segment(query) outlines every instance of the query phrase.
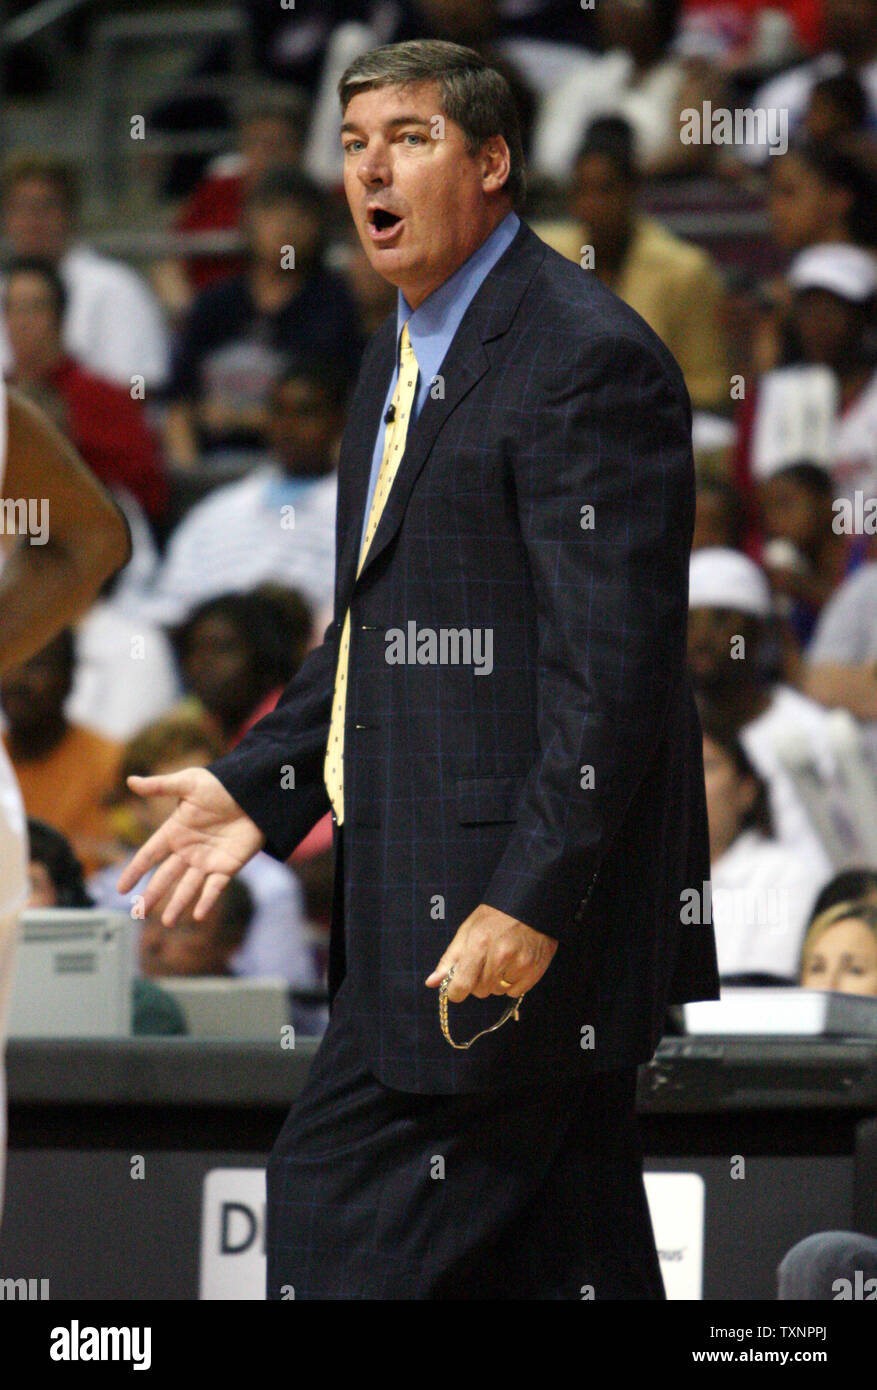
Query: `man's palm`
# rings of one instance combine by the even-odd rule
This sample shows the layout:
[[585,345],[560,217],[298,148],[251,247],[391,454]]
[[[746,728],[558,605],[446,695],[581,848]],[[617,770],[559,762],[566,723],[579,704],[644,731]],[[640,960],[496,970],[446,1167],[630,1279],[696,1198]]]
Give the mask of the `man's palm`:
[[191,768],[168,776],[130,777],[126,780],[132,791],[144,796],[172,796],[178,799],[177,808],[139,850],[118,880],[117,891],[126,892],[136,884],[147,870],[158,864],[143,894],[142,909],[145,916],[169,890],[175,889],[161,917],[165,925],[172,926],[186,906],[196,899],[194,917],[202,921],[231,878],[264,846],[265,837],[212,773],[203,768]]

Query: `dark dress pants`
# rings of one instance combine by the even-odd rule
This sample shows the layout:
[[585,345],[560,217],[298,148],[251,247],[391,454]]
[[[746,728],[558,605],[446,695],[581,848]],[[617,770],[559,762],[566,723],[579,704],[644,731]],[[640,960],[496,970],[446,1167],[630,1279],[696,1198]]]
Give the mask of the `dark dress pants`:
[[306,1082],[271,1153],[267,1175],[267,1244],[269,1299],[663,1299],[664,1293],[642,1178],[642,1155],[634,1107],[636,1071],[632,1068],[581,1078],[555,1078],[514,1091],[425,1095],[387,1089],[364,1066],[345,984],[336,997],[331,1020]]

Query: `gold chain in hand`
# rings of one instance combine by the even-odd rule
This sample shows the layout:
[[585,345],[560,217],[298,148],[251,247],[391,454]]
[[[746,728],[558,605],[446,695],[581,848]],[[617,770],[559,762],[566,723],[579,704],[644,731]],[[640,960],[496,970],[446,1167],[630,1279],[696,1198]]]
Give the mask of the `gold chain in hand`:
[[447,993],[455,968],[453,964],[439,986],[439,1015],[442,1034],[449,1045],[458,1050],[466,1050],[479,1038],[498,1029],[511,1018],[519,1022],[519,1009],[524,995],[514,998],[511,1004],[500,1019],[494,1024],[478,1033],[464,1043],[457,1043],[451,1037],[448,1024],[448,1002]]

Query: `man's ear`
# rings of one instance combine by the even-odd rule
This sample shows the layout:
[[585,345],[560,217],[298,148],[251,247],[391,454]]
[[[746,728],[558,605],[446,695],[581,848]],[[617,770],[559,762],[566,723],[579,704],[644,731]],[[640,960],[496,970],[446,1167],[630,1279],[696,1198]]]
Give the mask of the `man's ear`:
[[484,143],[481,150],[481,172],[482,182],[485,192],[494,193],[507,186],[511,170],[511,156],[506,140],[502,135],[497,134],[488,138]]

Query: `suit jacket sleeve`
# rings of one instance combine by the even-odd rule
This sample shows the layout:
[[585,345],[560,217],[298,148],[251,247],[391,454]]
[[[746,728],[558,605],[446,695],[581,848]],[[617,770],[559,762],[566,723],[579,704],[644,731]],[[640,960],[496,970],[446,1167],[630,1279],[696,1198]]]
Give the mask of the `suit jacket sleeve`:
[[546,368],[533,431],[513,458],[521,530],[531,567],[538,614],[538,755],[524,783],[516,824],[482,901],[559,940],[581,930],[576,917],[595,881],[602,861],[658,744],[668,702],[684,671],[689,559],[694,507],[689,398],[675,363],[645,339],[607,334]]
[[322,775],[328,735],[337,658],[336,625],[334,621],[327,627],[322,644],[310,652],[284,691],[275,709],[261,719],[230,752],[211,763],[208,768],[266,836],[265,851],[284,862],[312,827],[331,807]]

